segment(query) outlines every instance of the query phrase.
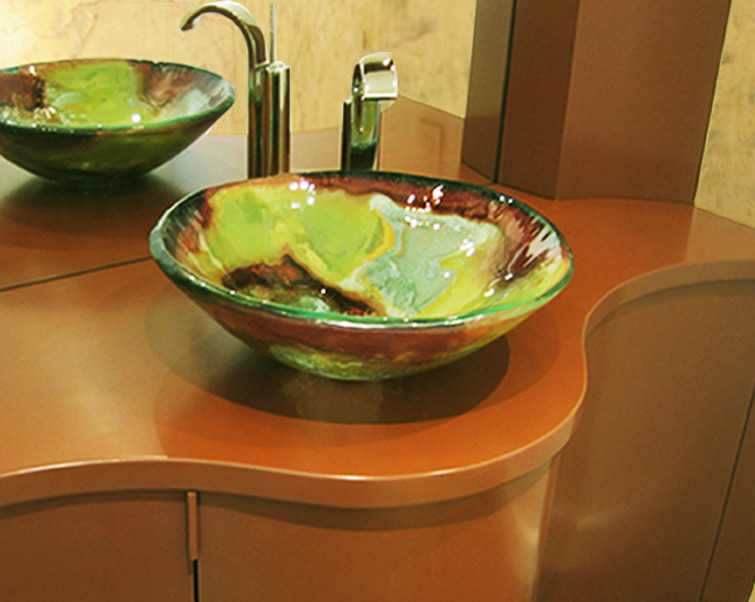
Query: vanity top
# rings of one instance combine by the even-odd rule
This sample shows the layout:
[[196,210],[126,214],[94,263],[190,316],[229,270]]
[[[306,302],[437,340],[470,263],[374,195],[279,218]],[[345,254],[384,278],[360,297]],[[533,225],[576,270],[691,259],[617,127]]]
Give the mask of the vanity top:
[[[566,444],[573,429],[587,381],[584,342],[591,328],[611,309],[654,290],[708,280],[755,277],[755,231],[691,206],[633,199],[588,199],[553,201],[495,186],[540,211],[560,228],[575,253],[574,279],[557,298],[500,340],[449,366],[404,379],[359,383],[337,382],[294,371],[262,357],[220,329],[162,275],[148,254],[147,234],[163,210],[180,197],[201,187],[244,178],[245,137],[209,135],[151,175],[124,189],[79,189],[52,185],[0,160],[0,312],[2,392],[0,396],[0,505],[70,493],[130,489],[191,489],[220,491],[336,506],[371,507],[425,503],[469,495],[516,478],[548,461]],[[460,162],[462,119],[402,98],[386,113],[382,168],[485,184],[489,181]],[[294,135],[292,163],[295,170],[334,168],[338,162],[338,132],[326,131]]]

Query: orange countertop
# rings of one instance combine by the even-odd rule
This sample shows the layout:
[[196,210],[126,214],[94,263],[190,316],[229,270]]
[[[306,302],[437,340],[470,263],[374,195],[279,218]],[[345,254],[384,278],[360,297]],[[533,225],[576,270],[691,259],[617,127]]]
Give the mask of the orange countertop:
[[[553,220],[572,246],[576,265],[573,280],[555,300],[497,342],[450,366],[404,379],[367,383],[341,383],[294,371],[262,357],[220,329],[167,280],[149,258],[146,234],[164,209],[182,195],[198,188],[244,177],[243,136],[207,136],[157,172],[126,190],[83,190],[55,187],[0,161],[0,373],[3,385],[0,395],[0,505],[68,493],[124,489],[192,489],[221,491],[337,506],[395,506],[463,497],[521,476],[552,458],[571,435],[586,385],[584,334],[609,309],[646,292],[702,280],[755,277],[755,231],[687,205],[616,199],[550,201],[500,187]],[[387,112],[383,168],[483,183],[483,177],[459,163],[462,119],[403,100]],[[337,164],[337,134],[317,131],[294,137],[294,170],[333,167]]]

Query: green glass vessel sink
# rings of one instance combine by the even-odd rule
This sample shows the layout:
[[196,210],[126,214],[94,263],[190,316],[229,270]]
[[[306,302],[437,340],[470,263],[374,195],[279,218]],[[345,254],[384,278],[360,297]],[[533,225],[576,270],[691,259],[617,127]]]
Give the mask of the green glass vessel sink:
[[198,68],[172,63],[122,59],[77,59],[28,65],[0,70],[0,153],[8,160],[37,175],[59,180],[94,182],[111,182],[113,178],[128,177],[146,173],[175,156],[208,130],[211,126],[234,103],[235,95],[232,85],[218,75]]
[[572,255],[564,238],[548,220],[524,204],[486,188],[423,177],[376,172],[319,172],[250,180],[202,190],[180,200],[161,217],[149,236],[152,255],[165,274],[223,327],[253,347],[289,366],[328,377],[347,380],[370,380],[401,376],[426,370],[457,360],[501,336],[558,294],[572,275]]

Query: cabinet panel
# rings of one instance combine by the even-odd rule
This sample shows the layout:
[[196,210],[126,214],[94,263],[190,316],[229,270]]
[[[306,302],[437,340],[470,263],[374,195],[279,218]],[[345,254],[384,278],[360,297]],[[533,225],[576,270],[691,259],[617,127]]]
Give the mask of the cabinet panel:
[[394,508],[374,509],[331,508],[236,496],[200,493],[200,598],[202,602],[261,601],[284,600],[288,602],[389,601],[435,602],[464,600],[510,602],[531,600],[536,578],[540,536],[548,496],[549,466],[544,466],[515,481],[480,494],[443,503]]
[[74,496],[24,503],[0,509],[0,598],[17,602],[72,602],[134,601],[187,602],[193,600],[192,569],[187,559],[185,497],[181,492],[129,492]]
[[[465,136],[462,156],[466,161],[501,184],[555,199],[603,197],[660,199],[688,203],[693,201],[729,12],[730,0],[681,0],[617,2],[609,0],[530,0],[513,3],[505,0],[478,0],[469,84],[467,115],[470,135]],[[497,160],[497,173],[489,164]]]
[[755,520],[752,515],[755,504],[755,390],[750,406],[746,430],[739,453],[715,550],[702,599],[706,602],[750,601],[755,602],[755,593],[752,588],[755,577]]
[[[737,597],[724,598],[702,597],[706,576],[714,550],[724,512],[748,528],[725,531],[727,549],[751,549],[752,502],[744,496],[727,497],[745,427],[755,376],[755,281],[738,280],[684,286],[647,295],[617,308],[601,321],[587,338],[589,380],[580,424],[561,455],[543,573],[542,602],[577,600],[584,602],[667,602],[671,600],[742,600]],[[752,574],[729,572],[730,590],[750,588]],[[740,453],[740,471],[745,478],[752,456]]]

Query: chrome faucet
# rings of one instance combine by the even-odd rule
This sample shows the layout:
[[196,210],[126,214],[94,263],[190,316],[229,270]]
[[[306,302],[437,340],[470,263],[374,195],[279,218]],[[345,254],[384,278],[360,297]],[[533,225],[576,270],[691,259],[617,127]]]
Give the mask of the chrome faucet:
[[290,165],[290,68],[275,59],[275,7],[271,6],[270,22],[271,27],[269,60],[263,33],[256,20],[242,4],[228,0],[204,4],[193,10],[184,17],[180,25],[181,30],[191,30],[200,15],[207,13],[217,13],[228,18],[241,30],[247,46],[248,66],[248,131],[247,154],[249,178],[272,175],[289,171]]
[[396,71],[392,56],[389,52],[376,52],[362,58],[355,67],[352,78],[351,95],[343,104],[343,116],[341,150],[341,167],[345,170],[375,170],[378,165],[381,106],[381,101],[396,99],[398,92],[398,84]]

